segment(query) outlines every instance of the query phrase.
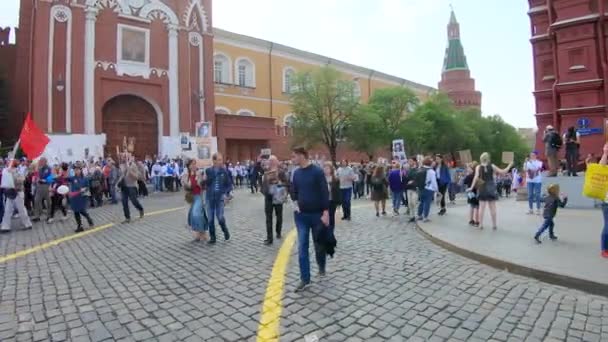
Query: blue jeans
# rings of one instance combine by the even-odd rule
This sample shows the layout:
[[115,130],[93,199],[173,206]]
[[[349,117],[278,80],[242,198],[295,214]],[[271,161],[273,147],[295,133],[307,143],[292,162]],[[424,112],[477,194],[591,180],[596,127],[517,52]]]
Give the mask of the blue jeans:
[[116,193],[116,188],[115,184],[111,183],[109,183],[109,189],[110,199],[112,204],[116,204],[118,203]]
[[554,236],[554,226],[555,226],[553,218],[545,218],[543,223],[535,235],[536,238],[540,237],[543,232],[548,229],[549,231],[549,236],[552,237]]
[[428,218],[430,211],[430,209],[433,199],[434,192],[432,190],[424,189],[421,193],[419,198],[418,215],[419,218],[424,218],[424,219]]
[[216,240],[215,227],[215,218],[217,218],[219,224],[224,234],[225,239],[229,237],[229,235],[224,215],[224,201],[223,196],[216,195],[218,196],[211,196],[207,197],[207,210],[209,231],[211,240]]
[[162,190],[161,187],[161,177],[159,176],[153,176],[154,190],[154,191],[159,192]]
[[536,203],[537,209],[540,210],[540,207],[542,183],[538,183],[528,182],[527,185],[528,195],[529,209],[533,211],[533,204]]
[[200,232],[204,232],[208,230],[207,219],[203,205],[203,200],[202,195],[194,195],[194,201],[192,204],[188,213],[188,225],[192,227],[193,231]]
[[299,213],[295,212],[294,217],[298,235],[297,236],[300,276],[303,283],[310,283],[309,239],[311,230],[313,235],[313,241],[315,249],[315,256],[320,272],[324,272],[326,264],[326,255],[320,245],[316,243],[317,239],[314,237],[318,236],[321,229],[326,229],[321,222],[321,213]]
[[403,192],[401,191],[392,191],[392,201],[393,209],[396,213],[399,209],[402,201]]
[[353,188],[349,188],[345,189],[341,189],[342,204],[343,216],[347,219],[351,217],[351,201]]
[[602,209],[604,221],[604,225],[601,237],[601,245],[602,251],[608,251],[608,203],[603,203],[602,205]]

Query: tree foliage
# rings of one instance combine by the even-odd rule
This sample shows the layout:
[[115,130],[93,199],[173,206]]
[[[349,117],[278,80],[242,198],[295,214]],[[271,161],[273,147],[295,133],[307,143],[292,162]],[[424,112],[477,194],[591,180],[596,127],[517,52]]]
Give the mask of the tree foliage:
[[336,163],[336,153],[338,145],[343,138],[345,130],[350,125],[359,105],[359,100],[355,93],[354,83],[344,79],[339,71],[327,66],[310,72],[296,74],[292,84],[290,98],[292,109],[295,115],[294,126],[294,136],[295,140],[311,147],[320,143],[328,148],[332,161]]
[[[392,139],[404,138],[407,155],[441,153],[457,158],[458,151],[469,149],[475,160],[483,152],[489,152],[498,164],[503,151],[514,151],[518,162],[524,159],[528,151],[525,142],[513,126],[506,123],[498,116],[483,117],[479,109],[469,108],[460,110],[454,107],[451,100],[445,95],[440,93],[432,95],[423,103],[419,103],[412,92],[403,88],[389,88],[376,91],[368,104],[361,107],[348,131],[349,144],[358,151],[368,153],[379,148],[389,147]],[[414,109],[410,114],[408,109]]]

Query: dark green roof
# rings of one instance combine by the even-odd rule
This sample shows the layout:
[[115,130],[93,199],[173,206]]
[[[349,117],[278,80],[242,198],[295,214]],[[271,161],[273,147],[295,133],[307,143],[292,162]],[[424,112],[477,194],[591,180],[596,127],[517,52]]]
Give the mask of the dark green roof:
[[455,13],[452,9],[450,19],[450,24],[456,24],[458,23],[456,17],[455,18]]
[[460,39],[450,39],[448,42],[448,46],[446,50],[443,69],[445,71],[455,69],[468,69],[468,66],[464,52],[464,50]]

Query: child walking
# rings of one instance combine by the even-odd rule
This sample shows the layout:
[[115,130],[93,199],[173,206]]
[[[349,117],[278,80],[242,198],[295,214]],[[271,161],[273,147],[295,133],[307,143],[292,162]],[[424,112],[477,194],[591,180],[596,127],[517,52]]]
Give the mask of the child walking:
[[76,233],[83,232],[82,221],[81,216],[84,216],[87,220],[89,227],[94,225],[93,221],[88,213],[86,208],[87,200],[83,193],[87,191],[88,183],[83,175],[81,165],[77,164],[74,167],[74,176],[69,178],[69,186],[70,190],[69,195],[70,199],[69,202],[75,218],[77,225]]
[[554,233],[554,219],[557,213],[558,206],[562,208],[566,206],[568,198],[565,195],[561,200],[559,193],[560,189],[558,184],[550,184],[547,190],[547,194],[544,198],[544,208],[543,215],[544,221],[534,237],[535,241],[539,244],[541,243],[540,237],[543,232],[548,229],[549,231],[549,238],[552,240],[557,240],[557,237]]

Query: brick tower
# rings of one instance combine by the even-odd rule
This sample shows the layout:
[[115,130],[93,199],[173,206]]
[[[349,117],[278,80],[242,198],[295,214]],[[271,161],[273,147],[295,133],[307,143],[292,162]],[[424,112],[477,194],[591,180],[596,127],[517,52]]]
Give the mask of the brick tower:
[[448,95],[457,107],[461,108],[470,107],[481,109],[481,92],[475,90],[475,80],[471,77],[463,47],[460,38],[460,27],[453,10],[452,10],[449,23],[447,27],[448,39],[448,44],[445,55],[441,81],[438,83],[438,89]]

